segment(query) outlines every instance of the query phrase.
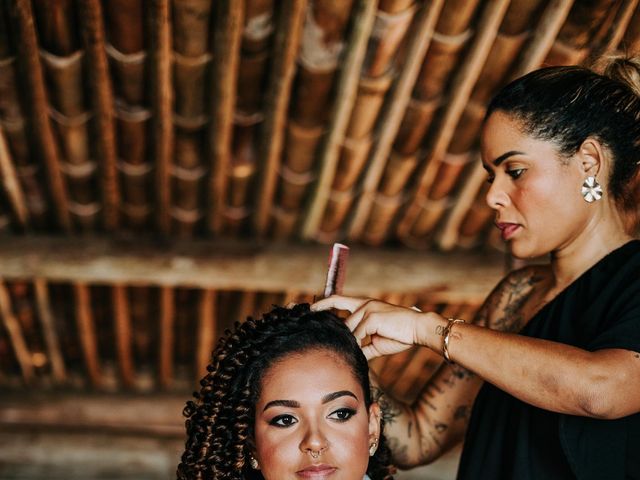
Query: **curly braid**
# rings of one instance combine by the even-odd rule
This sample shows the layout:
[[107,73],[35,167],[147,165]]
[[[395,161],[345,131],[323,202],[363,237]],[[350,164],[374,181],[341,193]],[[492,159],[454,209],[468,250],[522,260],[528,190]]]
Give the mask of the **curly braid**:
[[[369,382],[367,361],[350,332],[340,319],[328,312],[311,312],[307,303],[290,308],[276,307],[260,319],[249,319],[242,323],[236,322],[233,330],[227,330],[212,354],[211,362],[207,367],[207,373],[200,382],[201,390],[194,393],[195,400],[188,401],[183,413],[186,418],[187,441],[177,471],[177,479],[202,480],[226,479],[233,480],[264,480],[260,471],[252,469],[247,460],[253,444],[253,427],[255,419],[255,405],[260,395],[261,381],[265,371],[277,360],[291,353],[320,348],[325,348],[339,353],[352,369],[363,390],[367,408],[372,402]],[[367,473],[374,480],[390,480],[394,470],[390,463],[391,455],[382,433],[376,454],[370,458]]]

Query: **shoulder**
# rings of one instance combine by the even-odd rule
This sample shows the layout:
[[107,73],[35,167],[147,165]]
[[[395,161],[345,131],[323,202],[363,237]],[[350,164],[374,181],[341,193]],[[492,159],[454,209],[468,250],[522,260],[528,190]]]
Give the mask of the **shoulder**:
[[540,287],[550,278],[551,272],[549,265],[531,265],[509,272],[496,286],[489,295],[478,312],[476,323],[504,331],[519,331],[528,319],[525,313],[525,306],[535,290]]

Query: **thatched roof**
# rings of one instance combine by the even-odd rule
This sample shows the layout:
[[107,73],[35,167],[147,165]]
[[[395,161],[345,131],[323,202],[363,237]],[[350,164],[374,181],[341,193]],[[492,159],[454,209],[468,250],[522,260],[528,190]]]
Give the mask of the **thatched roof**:
[[[640,9],[638,0],[440,0],[424,1],[402,0],[105,0],[7,0],[0,4],[0,230],[16,248],[11,258],[22,263],[0,270],[0,307],[5,326],[0,336],[1,382],[14,386],[19,378],[43,383],[150,388],[186,385],[202,372],[215,339],[227,321],[269,309],[269,304],[313,298],[311,282],[282,287],[291,274],[272,263],[277,286],[260,288],[248,281],[236,283],[172,280],[180,258],[195,262],[187,250],[202,241],[237,256],[229,242],[258,247],[281,242],[304,244],[309,258],[319,251],[313,245],[345,240],[354,248],[417,249],[430,260],[450,251],[450,268],[459,273],[469,268],[458,251],[477,250],[476,259],[501,249],[485,198],[485,175],[478,162],[478,131],[488,100],[506,81],[545,64],[589,63],[606,53],[621,49],[640,52]],[[386,295],[393,301],[436,309],[450,315],[471,316],[482,295],[438,296],[443,289],[464,288],[451,278],[426,280],[421,288],[407,288],[392,271],[393,282],[374,281],[364,294]],[[150,269],[143,250],[132,262],[148,265],[141,278],[126,270],[116,279],[100,268],[125,253],[116,240],[123,237],[133,244],[159,238],[164,246],[183,241],[179,256],[170,247]],[[94,239],[116,239],[93,258],[87,257]],[[485,261],[486,273],[480,289],[484,294],[498,275]],[[210,265],[209,274],[225,280],[226,270]],[[408,380],[398,386],[408,396],[416,384]],[[311,260],[297,264],[299,270],[317,268]],[[47,258],[57,261],[57,270],[43,267]],[[81,270],[63,269],[78,260]],[[413,353],[396,362],[403,366]],[[278,258],[287,263],[286,250]]]

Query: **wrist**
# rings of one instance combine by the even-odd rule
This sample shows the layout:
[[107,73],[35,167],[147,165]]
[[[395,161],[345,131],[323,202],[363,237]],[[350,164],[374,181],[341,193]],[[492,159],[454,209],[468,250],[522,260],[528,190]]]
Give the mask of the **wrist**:
[[445,318],[438,314],[433,312],[423,313],[424,321],[420,322],[419,336],[417,344],[429,348],[441,356],[442,353],[443,341],[449,321]]

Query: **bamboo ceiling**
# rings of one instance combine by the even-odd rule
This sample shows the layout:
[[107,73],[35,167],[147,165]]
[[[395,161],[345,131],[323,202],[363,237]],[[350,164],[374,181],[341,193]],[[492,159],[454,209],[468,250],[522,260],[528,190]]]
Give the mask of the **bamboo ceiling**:
[[[272,242],[325,243],[341,240],[353,245],[393,248],[410,247],[433,252],[499,249],[500,242],[485,201],[486,177],[478,159],[478,131],[488,101],[502,84],[541,65],[591,63],[605,53],[621,50],[640,53],[640,0],[378,0],[0,0],[0,233],[10,239],[87,236]],[[290,289],[277,291],[215,290],[203,285],[140,284],[47,278],[5,279],[0,265],[0,365],[0,386],[31,382],[151,388],[186,384],[202,372],[215,338],[230,321],[290,300],[311,300],[313,292]],[[378,366],[407,398],[425,375],[420,366],[434,359],[414,351]],[[389,300],[467,317],[478,307],[478,298],[450,300],[382,289]],[[396,369],[412,372],[401,382]]]

